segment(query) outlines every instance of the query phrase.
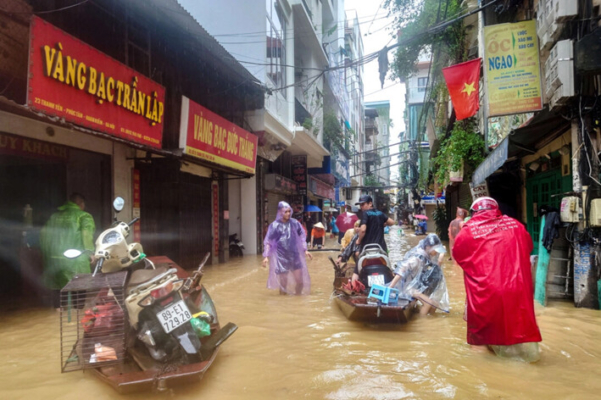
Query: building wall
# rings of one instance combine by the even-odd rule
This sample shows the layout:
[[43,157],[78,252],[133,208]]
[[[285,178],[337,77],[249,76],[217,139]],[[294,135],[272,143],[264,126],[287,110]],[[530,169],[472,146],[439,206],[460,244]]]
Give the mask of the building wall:
[[242,203],[241,194],[241,180],[236,179],[228,181],[228,196],[229,202],[228,206],[229,214],[229,235],[237,233],[240,240],[241,235],[241,201]]
[[262,229],[261,225],[257,223],[257,218],[256,205],[257,201],[256,176],[251,177],[253,178],[240,180],[240,189],[242,202],[241,205],[241,231],[240,240],[245,244],[245,254],[257,254],[257,229]]

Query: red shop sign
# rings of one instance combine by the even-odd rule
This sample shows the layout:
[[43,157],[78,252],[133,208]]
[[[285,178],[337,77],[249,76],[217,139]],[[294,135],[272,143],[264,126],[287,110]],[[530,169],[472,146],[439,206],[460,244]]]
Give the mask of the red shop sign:
[[234,124],[185,97],[182,97],[182,107],[180,129],[180,148],[185,149],[183,153],[251,174],[255,173],[258,137]]
[[39,18],[34,16],[31,23],[30,48],[30,59],[27,103],[29,107],[49,115],[58,116],[76,124],[134,142],[157,148],[162,148],[162,140],[165,90],[162,86]]
[[333,187],[327,184],[316,179],[312,178],[312,181],[315,186],[314,194],[321,197],[325,198],[332,199],[335,197],[335,192]]

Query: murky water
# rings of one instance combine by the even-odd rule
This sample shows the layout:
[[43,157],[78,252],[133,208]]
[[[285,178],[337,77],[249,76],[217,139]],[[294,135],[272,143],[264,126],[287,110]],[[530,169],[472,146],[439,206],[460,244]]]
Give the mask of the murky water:
[[[326,257],[335,253],[317,252],[309,266],[312,282],[312,294],[305,297],[284,297],[265,288],[267,272],[259,267],[261,258],[252,256],[207,270],[203,281],[216,303],[222,324],[233,320],[240,328],[223,346],[216,361],[201,382],[167,392],[124,396],[130,399],[301,399],[434,399],[441,398],[470,399],[587,399],[600,398],[601,384],[598,374],[601,357],[601,315],[599,311],[576,309],[569,303],[551,303],[547,309],[537,309],[537,318],[543,337],[540,362],[533,365],[499,359],[490,352],[472,348],[465,342],[466,328],[462,318],[464,291],[461,272],[447,261],[445,268],[452,308],[450,315],[416,316],[405,326],[374,327],[347,321],[331,300],[333,269]],[[58,314],[52,310],[29,310],[0,314],[0,399],[114,399],[120,396],[88,373],[60,374]],[[398,230],[391,231],[392,248],[405,250],[418,241],[413,237],[398,238]],[[400,252],[392,255],[393,259],[400,257]]]

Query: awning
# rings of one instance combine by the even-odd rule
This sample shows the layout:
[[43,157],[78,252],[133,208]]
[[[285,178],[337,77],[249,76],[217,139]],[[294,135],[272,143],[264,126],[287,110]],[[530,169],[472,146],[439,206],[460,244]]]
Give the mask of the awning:
[[570,126],[570,121],[557,114],[550,112],[547,107],[529,120],[526,124],[510,133],[497,147],[480,165],[473,174],[472,184],[477,185],[481,183],[505,163],[508,158],[519,157],[528,154],[534,154],[542,147],[553,140],[567,130]]

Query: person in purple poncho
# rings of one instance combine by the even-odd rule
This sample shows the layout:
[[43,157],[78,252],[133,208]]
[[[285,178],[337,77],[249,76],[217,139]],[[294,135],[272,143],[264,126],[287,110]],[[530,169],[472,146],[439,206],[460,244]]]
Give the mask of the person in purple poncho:
[[267,234],[264,240],[263,267],[270,267],[267,285],[268,289],[279,289],[281,294],[310,294],[310,279],[304,255],[312,259],[312,255],[307,250],[305,231],[297,220],[291,218],[292,209],[288,203],[281,201],[278,205],[278,210],[276,218],[269,226]]

